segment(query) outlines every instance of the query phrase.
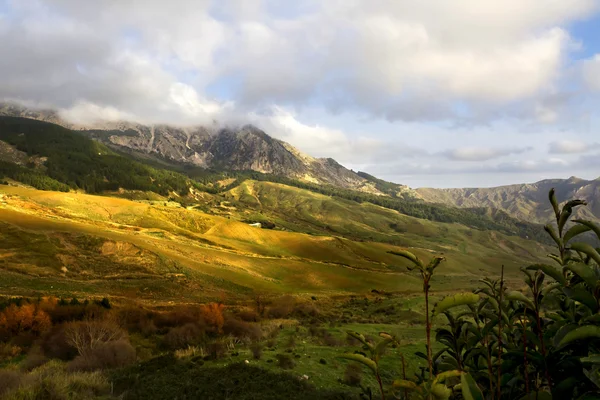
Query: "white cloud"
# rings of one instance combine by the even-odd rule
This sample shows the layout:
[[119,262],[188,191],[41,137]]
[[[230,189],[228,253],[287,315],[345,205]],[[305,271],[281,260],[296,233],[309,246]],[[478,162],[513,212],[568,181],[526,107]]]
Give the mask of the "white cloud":
[[582,68],[582,72],[584,81],[592,90],[600,91],[600,54],[596,54],[595,56],[589,59],[584,61]]
[[[573,23],[600,10],[598,0],[419,0],[379,0],[274,2],[267,0],[222,1],[212,0],[99,0],[95,2],[75,0],[13,0],[0,19],[0,54],[11,55],[0,62],[0,98],[58,107],[68,117],[78,121],[123,118],[147,123],[204,124],[214,121],[235,124],[254,123],[272,135],[287,141],[314,156],[332,156],[347,165],[372,166],[382,172],[399,171],[448,175],[447,171],[474,175],[475,169],[508,176],[525,171],[550,174],[562,167],[579,168],[574,158],[583,143],[591,143],[598,139],[572,125],[579,117],[573,108],[588,93],[573,83],[582,76],[587,88],[600,90],[600,54],[580,64],[569,59],[578,46],[568,32]],[[322,110],[321,118],[305,118],[311,109]],[[569,146],[562,142],[561,129],[571,133]],[[560,161],[547,159],[547,149],[560,156]],[[592,110],[598,109],[592,102],[585,104]],[[420,161],[440,155],[435,161]]]
[[600,143],[587,143],[583,141],[573,140],[561,140],[549,143],[549,152],[552,154],[568,154],[583,153],[591,151],[600,147]]
[[502,157],[514,154],[520,154],[532,150],[532,147],[518,147],[506,148],[498,147],[494,148],[490,147],[465,147],[448,150],[441,153],[441,154],[449,159],[457,161],[484,161]]
[[[455,102],[460,101],[473,111],[543,96],[555,86],[572,43],[564,28],[570,22],[591,14],[599,5],[593,0],[520,0],[492,1],[458,0],[450,3],[428,0],[415,3],[409,0],[298,2],[297,15],[277,16],[266,1],[227,2],[184,0],[135,0],[83,2],[78,0],[33,0],[29,2],[12,2],[13,12],[8,29],[0,33],[3,54],[21,54],[5,60],[4,81],[0,77],[0,88],[6,96],[41,101],[64,86],[70,89],[56,100],[62,106],[70,106],[82,100],[119,108],[138,115],[153,117],[173,84],[182,83],[194,88],[200,99],[206,98],[206,87],[217,81],[236,82],[230,100],[249,110],[275,103],[293,107],[317,101],[333,110],[351,110],[392,120],[435,120],[456,118]],[[532,114],[542,121],[554,121],[559,117],[553,108],[538,106]],[[180,117],[172,110],[160,116],[176,120]]]

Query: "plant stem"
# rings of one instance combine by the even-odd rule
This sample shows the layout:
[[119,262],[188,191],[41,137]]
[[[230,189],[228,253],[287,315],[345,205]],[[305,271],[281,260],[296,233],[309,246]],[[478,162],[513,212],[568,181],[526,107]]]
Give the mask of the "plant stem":
[[499,328],[498,343],[498,349],[497,364],[498,362],[497,371],[497,380],[496,384],[497,390],[497,394],[496,398],[499,400],[501,396],[501,364],[503,339],[502,335],[503,331],[502,322],[502,309],[504,278],[504,266],[503,264],[501,270],[500,291],[499,296],[498,319]]
[[379,385],[381,395],[381,399],[384,400],[385,400],[385,397],[382,382],[381,378],[378,371],[377,370],[376,377],[377,381]]
[[[406,380],[406,364],[404,355],[401,352],[402,365],[402,369],[403,379]],[[404,392],[404,400],[408,400],[408,391],[405,387]]]
[[528,365],[528,361],[526,349],[527,345],[526,333],[525,318],[525,307],[523,310],[523,318],[522,322],[523,330],[523,345],[524,367],[524,374],[525,380],[526,394],[529,395],[529,386]]
[[433,376],[433,365],[431,343],[431,323],[429,313],[429,276],[424,281],[425,302],[426,312],[426,329],[427,351],[429,375],[430,380]]

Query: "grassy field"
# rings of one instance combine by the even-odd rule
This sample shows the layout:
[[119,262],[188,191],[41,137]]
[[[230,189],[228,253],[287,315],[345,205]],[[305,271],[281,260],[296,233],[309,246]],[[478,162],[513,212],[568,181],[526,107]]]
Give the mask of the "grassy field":
[[[0,185],[0,266],[3,276],[0,286],[1,294],[16,295],[54,294],[58,296],[102,294],[120,298],[135,297],[156,304],[214,299],[224,295],[234,299],[241,299],[255,292],[338,295],[369,292],[373,289],[394,292],[415,292],[421,290],[417,277],[407,273],[404,261],[386,252],[406,247],[423,258],[442,253],[448,260],[434,285],[442,292],[473,286],[481,276],[498,276],[500,265],[505,264],[509,280],[525,262],[534,262],[546,253],[544,247],[535,242],[488,231],[479,231],[455,224],[445,224],[416,219],[371,204],[360,204],[268,182],[246,182],[218,200],[230,201],[229,215],[222,216],[182,207],[176,202],[139,201],[103,196],[43,191],[13,186]],[[273,221],[277,227],[273,230],[251,227],[245,222],[250,220]]]

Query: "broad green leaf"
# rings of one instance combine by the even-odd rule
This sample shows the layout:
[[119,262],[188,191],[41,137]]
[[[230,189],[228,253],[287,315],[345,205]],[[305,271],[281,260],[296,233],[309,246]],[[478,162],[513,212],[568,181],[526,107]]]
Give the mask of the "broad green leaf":
[[554,290],[559,289],[564,286],[561,283],[557,282],[556,282],[545,286],[541,291],[541,294],[544,296]]
[[378,361],[380,359],[384,352],[386,348],[393,340],[391,339],[382,339],[377,345],[374,350],[375,355]]
[[530,309],[535,310],[535,306],[533,302],[522,293],[520,292],[515,291],[511,291],[511,292],[506,293],[505,298],[508,300],[515,301],[519,301],[521,302],[530,308]]
[[575,287],[571,288],[563,288],[563,292],[572,300],[576,301],[584,305],[594,312],[597,310],[597,302],[594,296],[590,292],[579,285]]
[[360,354],[352,354],[348,353],[340,356],[338,357],[345,359],[355,361],[364,365],[368,367],[375,373],[377,373],[377,367],[376,363],[372,360]]
[[445,261],[445,258],[440,256],[437,256],[433,258],[432,259],[428,265],[427,268],[430,272],[433,272],[439,265],[442,261]]
[[545,226],[544,225],[544,230],[548,233],[555,242],[556,243],[558,247],[562,248],[562,241],[557,234],[553,227],[549,224]]
[[484,397],[480,389],[475,381],[470,374],[464,372],[461,376],[461,385],[462,395],[465,400],[484,400]]
[[574,324],[567,324],[558,329],[558,330],[552,339],[555,347],[558,347],[560,343],[568,333],[578,328],[578,325]]
[[563,238],[563,240],[565,244],[569,242],[573,237],[591,230],[592,229],[591,227],[584,224],[578,224],[580,225],[575,225],[570,228],[565,234]]
[[600,354],[595,354],[589,356],[580,358],[580,361],[583,362],[596,364],[600,364]]
[[368,342],[364,336],[358,332],[352,331],[347,331],[347,334],[352,337],[356,339],[365,345],[371,350],[373,350],[373,346],[372,344]]
[[463,305],[475,304],[479,299],[479,295],[472,293],[460,293],[455,295],[446,297],[439,302],[435,305],[432,314],[434,316],[442,313],[446,311],[451,308]]
[[457,370],[449,370],[451,371],[446,371],[439,374],[435,377],[434,382],[435,383],[442,383],[447,379],[454,377],[460,377],[462,373],[461,371]]
[[423,265],[419,258],[417,256],[410,252],[405,250],[401,250],[397,251],[389,251],[388,253],[395,255],[400,256],[409,260],[412,262],[421,269],[423,269]]
[[581,263],[571,263],[564,267],[577,275],[593,290],[596,286],[598,282],[598,279],[594,271],[591,266]]
[[430,392],[434,400],[445,400],[449,399],[452,394],[452,390],[445,386],[445,385],[437,383],[433,383]]
[[404,389],[415,390],[417,387],[416,383],[411,381],[400,379],[396,380],[394,380],[392,386],[396,389]]
[[596,236],[600,239],[600,226],[590,221],[584,220],[574,220],[575,223],[581,224],[588,227],[595,232]]
[[562,266],[563,265],[563,261],[560,256],[559,256],[555,254],[548,254],[547,256],[555,261],[560,265]]
[[558,347],[562,347],[568,344],[578,340],[583,340],[593,338],[600,338],[600,327],[596,326],[589,325],[585,326],[582,326],[571,331],[567,333],[559,343]]
[[559,232],[562,232],[563,228],[570,217],[571,216],[573,207],[584,205],[588,205],[585,201],[577,199],[575,200],[570,200],[563,206],[558,223]]
[[560,271],[556,268],[550,265],[544,264],[535,264],[527,267],[526,270],[540,270],[555,280],[563,285],[566,285],[566,280]]
[[595,248],[590,245],[586,243],[574,243],[570,245],[570,248],[577,251],[585,254],[591,258],[600,266],[600,255],[596,250]]
[[558,222],[559,216],[559,209],[557,200],[554,187],[549,192],[549,200],[552,206],[555,213],[555,217]]

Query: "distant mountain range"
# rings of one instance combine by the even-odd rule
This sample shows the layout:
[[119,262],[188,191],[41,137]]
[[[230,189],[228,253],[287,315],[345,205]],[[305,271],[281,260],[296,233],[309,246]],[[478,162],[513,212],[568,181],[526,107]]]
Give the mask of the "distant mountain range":
[[548,193],[551,188],[555,188],[558,201],[561,202],[576,198],[588,201],[587,207],[577,207],[574,218],[581,218],[593,220],[600,222],[600,178],[591,181],[573,177],[567,179],[549,179],[530,184],[519,184],[489,188],[439,189],[424,188],[415,190],[419,197],[426,201],[467,208],[478,207],[484,207],[502,210],[516,218],[533,222],[545,224],[551,221],[553,217],[553,212],[548,199]]
[[218,129],[199,126],[183,128],[166,125],[145,125],[128,122],[111,122],[82,125],[73,124],[61,118],[58,113],[52,110],[34,110],[12,104],[0,104],[0,116],[9,116],[29,118],[52,123],[74,130],[84,131],[97,140],[111,147],[143,157],[153,157],[157,160],[189,164],[205,168],[236,170],[250,170],[283,176],[301,181],[319,184],[328,184],[342,188],[377,194],[384,194],[375,188],[375,183],[344,167],[331,158],[314,158],[301,152],[289,144],[271,137],[261,130],[251,125],[234,128],[226,128]]
[[[530,184],[519,184],[490,188],[441,189],[428,188],[412,189],[407,186],[385,181],[363,172],[355,172],[346,168],[330,158],[314,158],[301,152],[286,142],[273,138],[263,131],[251,125],[236,128],[192,127],[183,128],[166,125],[145,125],[128,122],[112,122],[77,125],[64,120],[54,110],[34,110],[12,104],[4,103],[0,105],[0,116],[16,116],[54,123],[73,130],[79,131],[112,148],[139,158],[152,159],[159,162],[184,164],[219,170],[251,170],[285,177],[313,184],[323,184],[383,196],[416,200],[464,208],[487,208],[495,211],[500,210],[515,218],[532,222],[545,224],[551,220],[552,212],[547,199],[548,191],[554,186],[559,202],[580,197],[588,202],[588,206],[577,208],[576,217],[589,219],[600,222],[600,178],[592,181],[577,178],[545,180]],[[0,156],[9,154],[11,150],[0,143]]]

